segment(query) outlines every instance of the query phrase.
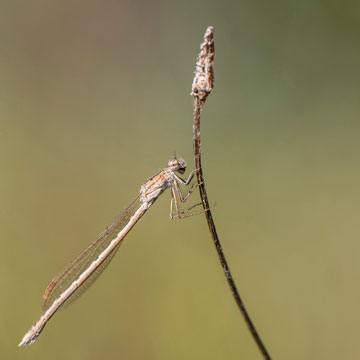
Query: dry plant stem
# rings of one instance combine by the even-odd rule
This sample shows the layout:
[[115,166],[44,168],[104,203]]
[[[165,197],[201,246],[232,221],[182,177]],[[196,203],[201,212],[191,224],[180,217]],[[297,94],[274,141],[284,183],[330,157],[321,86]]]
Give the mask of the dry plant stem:
[[216,248],[222,268],[234,298],[247,325],[260,351],[265,359],[271,359],[253,323],[252,322],[238,291],[228,265],[219,240],[211,212],[205,186],[201,162],[200,116],[201,110],[205,102],[213,87],[214,78],[213,67],[214,52],[213,31],[213,27],[208,27],[205,33],[203,42],[200,47],[200,53],[197,60],[195,74],[192,89],[192,94],[194,97],[193,122],[193,147],[194,153],[195,169],[198,169],[197,174],[197,178],[202,202],[210,232]]

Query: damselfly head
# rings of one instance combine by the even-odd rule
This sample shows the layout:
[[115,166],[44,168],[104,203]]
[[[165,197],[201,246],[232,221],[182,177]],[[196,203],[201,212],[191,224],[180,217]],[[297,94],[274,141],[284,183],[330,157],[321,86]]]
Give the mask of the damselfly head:
[[184,174],[185,171],[187,166],[186,162],[182,158],[178,158],[174,157],[174,158],[169,160],[168,164],[169,168],[171,168],[172,171],[176,171],[180,173],[180,174]]

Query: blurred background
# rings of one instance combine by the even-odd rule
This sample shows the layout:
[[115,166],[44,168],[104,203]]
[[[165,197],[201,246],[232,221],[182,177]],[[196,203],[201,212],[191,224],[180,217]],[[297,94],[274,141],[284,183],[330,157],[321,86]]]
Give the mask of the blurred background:
[[41,313],[41,295],[48,282],[104,229],[139,190],[139,185],[165,165],[175,152],[192,164],[192,100],[190,92],[195,62],[206,26],[215,26],[215,87],[202,113],[203,166],[210,202],[216,203],[213,213],[222,244],[243,299],[258,330],[274,359],[359,359],[360,349],[358,337],[359,311],[360,195],[359,92],[360,88],[359,1],[115,1],[1,1],[0,22],[0,200],[1,251],[0,354],[1,359],[262,359],[229,292],[202,214],[182,221],[168,220],[170,193],[163,195],[128,236],[114,260],[96,284],[72,306],[56,314],[32,347],[17,348],[20,339]]

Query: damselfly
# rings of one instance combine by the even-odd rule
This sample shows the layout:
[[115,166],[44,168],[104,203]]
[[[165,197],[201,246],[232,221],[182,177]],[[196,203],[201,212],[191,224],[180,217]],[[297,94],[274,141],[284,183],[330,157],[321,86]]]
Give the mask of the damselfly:
[[[141,187],[138,195],[129,206],[125,208],[116,220],[98,236],[98,238],[85,249],[49,283],[43,295],[43,306],[44,312],[40,319],[27,331],[19,345],[33,344],[49,320],[59,308],[70,303],[92,284],[107,266],[117,251],[121,242],[138,221],[156,200],[166,189],[171,188],[171,217],[181,217],[179,212],[178,199],[184,203],[197,184],[193,184],[189,189],[187,194],[183,195],[180,189],[179,185],[187,186],[191,183],[195,170],[191,172],[187,180],[184,180],[175,173],[185,174],[186,164],[184,160],[175,157],[168,162],[168,166],[147,180]],[[174,212],[173,204],[176,207]]]

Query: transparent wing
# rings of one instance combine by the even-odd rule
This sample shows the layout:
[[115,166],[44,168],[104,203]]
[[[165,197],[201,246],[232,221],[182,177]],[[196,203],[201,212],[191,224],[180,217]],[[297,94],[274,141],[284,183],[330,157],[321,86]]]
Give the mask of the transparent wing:
[[[68,288],[79,276],[103,251],[117,235],[128,222],[141,205],[139,195],[128,207],[124,209],[111,225],[99,234],[98,238],[94,241],[86,248],[50,282],[44,292],[42,305],[45,312],[59,296],[62,292]],[[110,262],[116,253],[121,243],[119,243],[108,256],[104,262],[89,276],[79,288],[75,290],[73,294],[63,303],[62,307],[71,303],[81,295],[101,274]]]

